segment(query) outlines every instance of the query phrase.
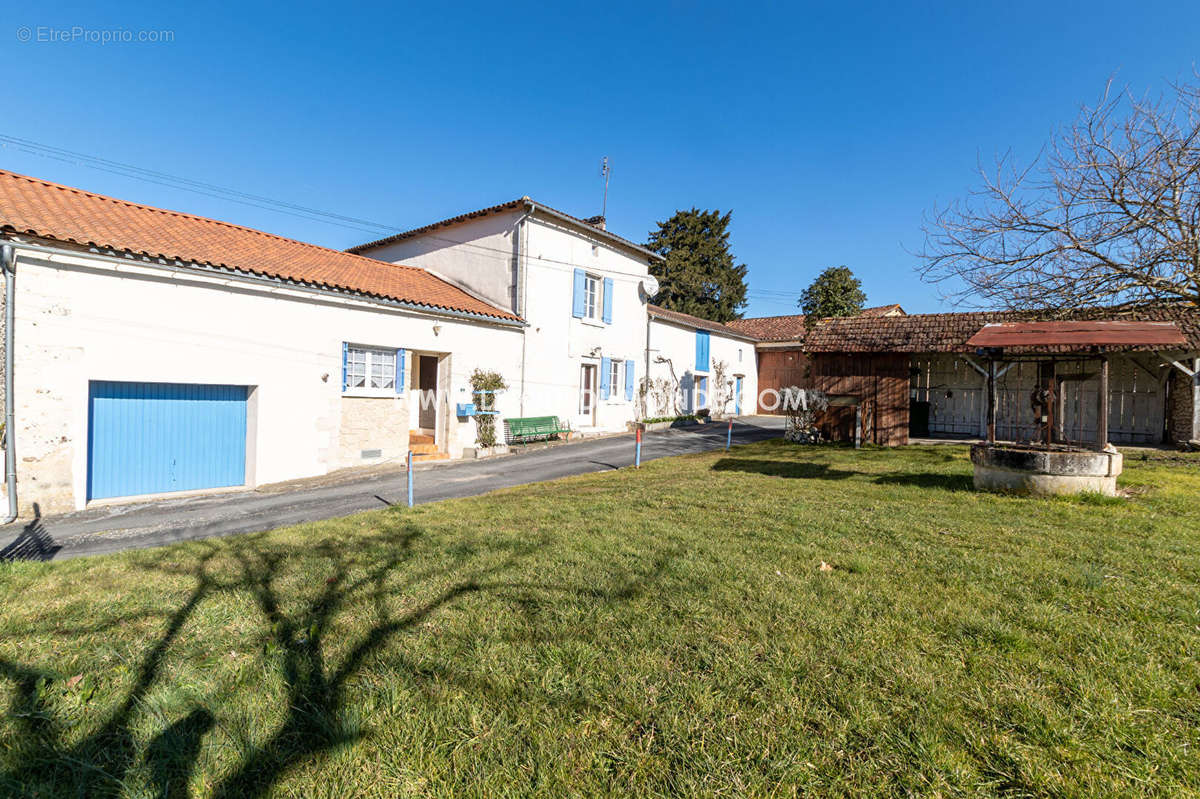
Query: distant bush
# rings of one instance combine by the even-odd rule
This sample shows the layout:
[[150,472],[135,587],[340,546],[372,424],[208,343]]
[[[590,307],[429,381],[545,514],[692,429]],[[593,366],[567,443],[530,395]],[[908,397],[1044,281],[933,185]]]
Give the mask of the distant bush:
[[687,421],[691,421],[697,418],[695,415],[680,415],[678,416],[665,416],[648,418],[641,420],[642,423],[649,424],[664,422]]

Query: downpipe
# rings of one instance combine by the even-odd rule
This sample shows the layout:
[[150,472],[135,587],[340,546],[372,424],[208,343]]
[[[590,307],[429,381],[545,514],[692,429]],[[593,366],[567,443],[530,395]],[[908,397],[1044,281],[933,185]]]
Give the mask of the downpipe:
[[8,514],[0,524],[7,525],[17,520],[18,513],[15,436],[14,387],[14,367],[15,287],[16,265],[15,252],[12,244],[5,244],[0,249],[0,269],[4,276],[5,307],[4,322],[4,383],[5,425],[4,432],[6,485],[8,500]]

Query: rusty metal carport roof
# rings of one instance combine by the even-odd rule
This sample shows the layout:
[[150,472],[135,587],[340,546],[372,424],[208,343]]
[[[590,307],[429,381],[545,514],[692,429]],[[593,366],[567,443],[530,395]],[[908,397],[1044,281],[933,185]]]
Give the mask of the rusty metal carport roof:
[[1092,321],[1055,321],[1000,323],[986,324],[966,341],[969,346],[981,349],[1013,349],[1029,352],[1078,352],[1099,349],[1112,350],[1173,349],[1188,346],[1187,338],[1175,323],[1119,320],[1096,320]]

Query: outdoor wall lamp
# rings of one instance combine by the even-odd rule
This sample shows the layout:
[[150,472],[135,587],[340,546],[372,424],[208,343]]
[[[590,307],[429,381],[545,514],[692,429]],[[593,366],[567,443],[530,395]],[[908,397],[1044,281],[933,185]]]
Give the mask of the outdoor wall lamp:
[[440,324],[435,323],[433,326],[433,332],[435,337],[439,335],[441,331],[442,327]]

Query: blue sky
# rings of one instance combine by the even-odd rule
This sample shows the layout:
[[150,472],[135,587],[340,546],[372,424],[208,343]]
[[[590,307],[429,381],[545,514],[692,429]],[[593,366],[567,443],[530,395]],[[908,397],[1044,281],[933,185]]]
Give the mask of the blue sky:
[[[10,99],[0,133],[403,228],[526,195],[581,217],[600,212],[599,159],[608,155],[613,167],[608,210],[610,230],[638,241],[679,207],[733,209],[733,252],[749,266],[750,316],[793,312],[795,297],[824,266],[847,264],[862,278],[871,304],[901,302],[910,312],[943,310],[937,288],[920,283],[914,271],[923,213],[970,190],[977,161],[1008,150],[1028,159],[1081,102],[1095,99],[1110,74],[1142,90],[1191,74],[1200,46],[1200,4],[1101,2],[767,4],[445,4],[317,7],[185,4],[58,5],[52,10],[25,4],[0,26]],[[0,166],[119,197],[220,218],[341,249],[376,236],[108,173],[7,147],[0,148]],[[46,30],[73,28],[171,30],[173,43],[38,42]]]

